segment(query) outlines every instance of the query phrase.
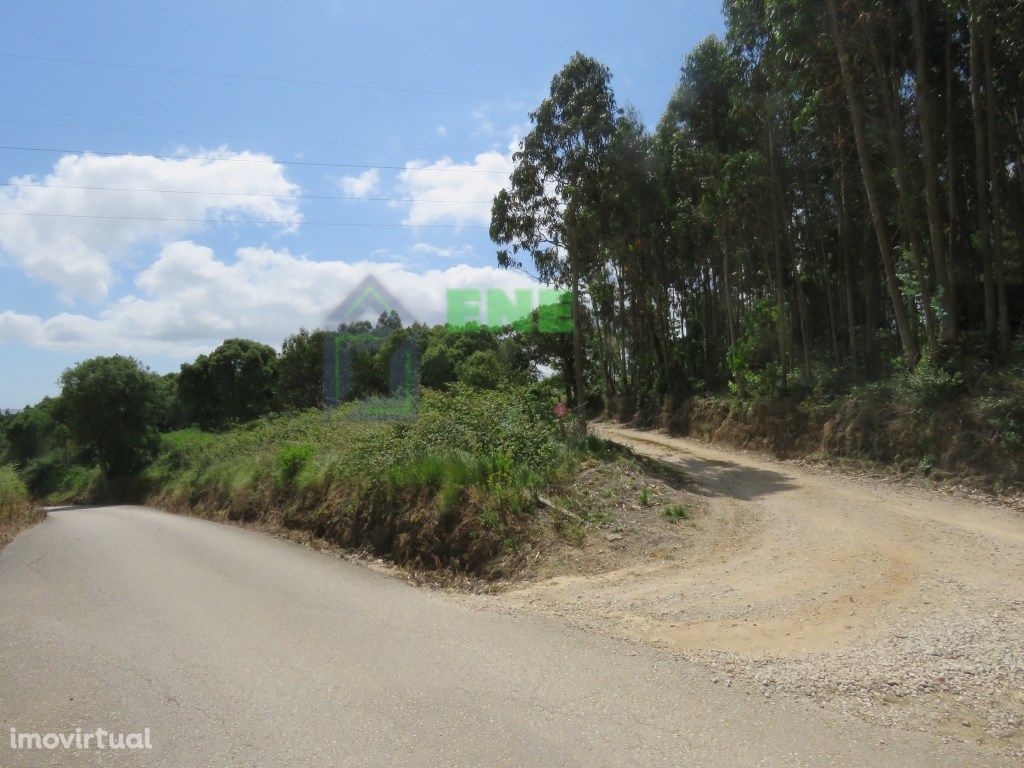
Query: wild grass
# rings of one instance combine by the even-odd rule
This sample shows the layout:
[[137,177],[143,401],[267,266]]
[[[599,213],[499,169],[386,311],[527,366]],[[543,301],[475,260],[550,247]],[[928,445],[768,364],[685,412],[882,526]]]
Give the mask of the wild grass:
[[664,517],[672,523],[691,519],[692,515],[692,510],[686,505],[680,504],[667,507],[663,512]]
[[29,502],[28,492],[23,482],[13,467],[5,465],[0,467],[0,519],[12,517],[16,513],[20,512]]
[[8,465],[0,465],[0,550],[18,533],[42,519],[43,513],[34,506],[23,481],[14,468]]
[[359,406],[277,415],[216,435],[188,429],[166,435],[159,456],[143,477],[153,499],[165,505],[256,522],[276,513],[286,526],[305,530],[345,546],[366,547],[401,562],[481,572],[492,566],[494,558],[517,551],[528,530],[537,492],[571,480],[588,448],[565,444],[549,408],[522,390],[481,391],[457,385],[444,392],[424,392],[415,418],[403,421],[367,421]]

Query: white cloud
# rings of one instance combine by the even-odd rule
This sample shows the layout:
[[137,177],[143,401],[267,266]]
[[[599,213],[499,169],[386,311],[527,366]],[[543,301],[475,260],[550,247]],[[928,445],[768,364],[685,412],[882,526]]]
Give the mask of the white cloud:
[[474,250],[472,245],[466,244],[445,248],[422,242],[418,242],[412,246],[411,251],[414,253],[426,256],[447,259],[464,258],[472,254]]
[[506,184],[513,168],[511,150],[507,153],[492,150],[477,155],[471,163],[457,163],[448,157],[432,162],[419,160],[407,162],[405,169],[399,173],[399,185],[404,194],[414,200],[404,220],[406,224],[417,225],[452,223],[457,225],[474,224],[488,224],[490,219],[490,200]]
[[449,134],[448,129],[445,125],[441,124],[436,127],[435,132],[438,136],[443,137],[447,137]]
[[93,354],[117,352],[142,357],[156,353],[186,360],[233,336],[252,338],[276,345],[300,327],[320,327],[330,313],[367,274],[373,273],[420,322],[445,322],[446,290],[454,288],[536,288],[536,284],[524,275],[494,267],[473,267],[463,264],[415,273],[398,263],[320,261],[265,247],[238,248],[233,259],[219,259],[211,249],[187,240],[166,244],[155,262],[136,277],[137,294],[121,298],[93,316],[65,313],[46,318],[7,311],[0,314],[0,342],[19,342],[30,346],[63,350],[81,350]]
[[356,176],[346,176],[339,180],[339,184],[344,194],[352,197],[363,198],[368,196],[378,189],[380,181],[380,175],[378,169],[370,169]]
[[[264,154],[219,150],[173,159],[134,155],[100,156],[88,154],[63,156],[46,177],[26,176],[9,179],[15,185],[0,192],[0,252],[30,276],[55,284],[65,300],[80,297],[95,301],[105,298],[116,278],[115,265],[139,257],[143,245],[165,243],[203,229],[204,223],[186,220],[241,217],[282,222],[293,228],[303,220],[292,197],[300,189],[285,178],[283,167]],[[128,190],[179,190],[146,192]]]

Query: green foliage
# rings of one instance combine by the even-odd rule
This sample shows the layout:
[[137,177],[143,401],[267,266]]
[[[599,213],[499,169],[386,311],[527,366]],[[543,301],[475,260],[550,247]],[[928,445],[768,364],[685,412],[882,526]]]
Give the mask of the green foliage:
[[108,488],[108,483],[102,476],[100,469],[94,466],[71,465],[65,467],[63,472],[58,475],[44,497],[48,503],[84,503],[103,499]]
[[313,457],[315,453],[315,447],[307,443],[301,444],[285,444],[278,453],[276,462],[277,466],[277,480],[279,485],[283,487],[290,485]]
[[284,410],[314,408],[323,406],[323,374],[324,345],[327,335],[322,331],[310,332],[302,328],[298,333],[289,336],[283,343],[277,366],[277,377],[275,399],[277,407]]
[[9,465],[0,465],[0,520],[13,515],[29,503],[29,498],[27,488],[13,467]]
[[926,354],[913,369],[904,370],[896,377],[895,386],[901,397],[914,405],[921,407],[932,407],[952,400],[965,390],[965,379],[961,372],[950,369],[935,360],[933,356]]
[[273,406],[277,371],[277,354],[270,346],[244,339],[228,339],[208,355],[200,355],[194,363],[182,365],[179,381],[179,395],[183,409],[191,421],[206,429],[214,429],[248,421],[269,412]]
[[743,397],[765,398],[776,394],[779,380],[777,363],[771,358],[771,347],[774,325],[777,319],[777,309],[767,298],[756,303],[751,312],[744,317],[742,331],[736,342],[729,347],[726,354],[728,367],[732,375],[728,388],[733,394]]
[[59,421],[59,399],[45,398],[36,405],[5,417],[0,424],[0,460],[11,463],[19,467],[24,467],[32,460],[50,451],[67,451],[69,436],[66,426]]
[[480,350],[472,353],[467,359],[460,362],[457,367],[458,379],[470,386],[482,389],[496,389],[506,377],[496,352],[489,350]]
[[[532,129],[523,140],[511,178],[510,189],[498,192],[492,208],[491,237],[500,247],[497,260],[504,267],[522,267],[516,255],[522,252],[530,255],[543,282],[554,285],[571,285],[571,271],[585,272],[584,263],[594,250],[586,247],[584,230],[601,226],[599,206],[609,168],[608,155],[616,129],[617,108],[610,85],[611,71],[594,59],[577,52],[552,80],[549,95],[531,115]],[[557,242],[565,243],[569,252],[568,260],[552,245]]]
[[157,435],[155,425],[160,405],[157,377],[132,357],[114,356],[93,358],[65,371],[61,377],[62,389],[59,410],[62,420],[67,424],[71,436],[99,466],[104,476],[121,477],[138,471],[148,462],[156,445]]
[[691,519],[692,515],[691,509],[686,505],[681,505],[668,506],[663,512],[663,516],[669,521],[674,523]]
[[[471,548],[476,568],[501,553],[515,552],[535,501],[534,493],[570,479],[583,454],[563,444],[551,409],[521,388],[483,390],[456,382],[444,392],[425,390],[414,420],[401,422],[352,421],[351,414],[360,404],[350,403],[328,412],[303,411],[269,416],[218,434],[185,429],[162,436],[160,455],[143,474],[144,483],[167,504],[228,511],[229,516],[250,519],[272,508],[285,507],[287,524],[307,528],[350,545],[369,545],[402,560],[402,547],[427,548],[446,559],[444,547],[455,526],[465,538],[458,546]],[[437,538],[404,538],[401,544],[380,539],[379,528],[416,530],[426,537],[424,526],[439,526],[447,532]]]
[[423,386],[433,388],[441,388],[456,380],[455,364],[451,350],[445,345],[438,343],[428,345],[421,357],[421,382]]
[[22,470],[22,475],[28,488],[35,497],[44,498],[55,492],[62,484],[65,476],[69,469],[69,465],[59,453],[51,452],[36,457],[27,463]]

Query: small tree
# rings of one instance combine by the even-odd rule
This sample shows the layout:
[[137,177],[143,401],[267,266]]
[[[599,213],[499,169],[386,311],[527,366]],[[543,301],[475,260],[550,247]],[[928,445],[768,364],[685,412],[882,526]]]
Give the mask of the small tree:
[[67,425],[72,437],[97,462],[104,477],[116,477],[128,475],[142,468],[151,457],[157,438],[156,421],[160,404],[157,376],[131,356],[95,357],[66,370],[61,377],[62,391],[60,403],[60,417]]
[[325,332],[320,330],[309,331],[303,329],[284,340],[278,362],[278,376],[276,398],[278,408],[289,409],[301,409],[322,407],[324,398],[323,376]]

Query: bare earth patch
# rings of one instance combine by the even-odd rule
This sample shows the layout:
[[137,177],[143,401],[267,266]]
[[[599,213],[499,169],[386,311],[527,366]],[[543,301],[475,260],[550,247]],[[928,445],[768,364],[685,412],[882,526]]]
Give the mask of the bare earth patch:
[[[1008,507],[884,483],[718,449],[694,441],[603,424],[596,431],[683,474],[655,474],[629,460],[596,465],[574,493],[553,503],[570,514],[557,524],[563,540],[540,548],[518,583],[505,584],[495,599],[511,610],[531,609],[562,616],[571,622],[656,645],[707,665],[710,680],[727,686],[737,677],[759,682],[767,700],[776,692],[804,693],[823,704],[873,721],[925,730],[984,745],[1011,758],[1024,758],[1024,516]],[[679,504],[688,511],[674,523],[664,511]]]
[[672,564],[686,558],[699,539],[707,504],[693,483],[681,473],[638,457],[622,457],[607,461],[594,460],[584,467],[574,488],[547,500],[548,524],[537,526],[536,538],[530,545],[531,551],[514,579],[491,587],[496,590],[519,588],[525,583],[540,584],[551,578],[568,579],[608,574],[643,563],[654,566]]
[[0,509],[0,551],[21,532],[43,520],[45,516],[45,509],[34,507],[28,504],[7,510]]

